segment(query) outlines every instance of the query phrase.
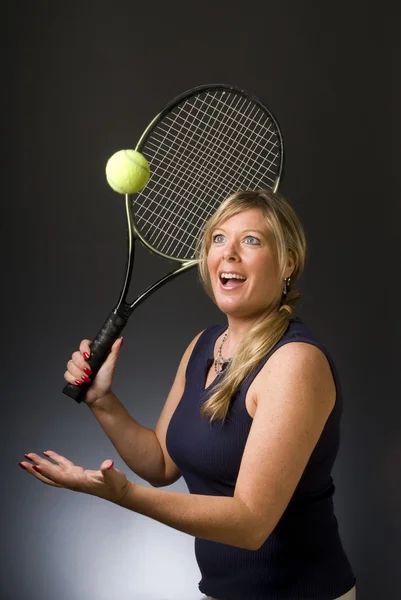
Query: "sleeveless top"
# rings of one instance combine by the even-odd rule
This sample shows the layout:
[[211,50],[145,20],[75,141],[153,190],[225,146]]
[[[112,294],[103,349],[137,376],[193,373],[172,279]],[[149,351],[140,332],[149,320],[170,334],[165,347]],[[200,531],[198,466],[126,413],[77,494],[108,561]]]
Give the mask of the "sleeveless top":
[[199,590],[204,594],[220,600],[331,600],[344,594],[355,585],[356,579],[343,548],[334,511],[333,496],[335,488],[331,472],[339,448],[340,436],[340,421],[343,405],[341,387],[335,366],[326,349],[318,342],[300,319],[296,317],[290,320],[287,330],[280,340],[244,381],[232,399],[226,423],[200,419],[200,408],[210,394],[216,380],[205,390],[206,377],[212,364],[215,343],[227,325],[215,325],[205,330],[197,341],[187,365],[185,388],[181,399],[170,421],[166,436],[167,450],[183,476],[190,493],[220,496],[233,496],[242,457],[247,439],[253,420],[246,410],[245,399],[248,389],[258,372],[277,349],[290,342],[307,342],[322,349],[329,362],[336,386],[336,401],[297,487],[285,511],[273,531],[259,550],[253,551],[195,537],[195,554],[201,575]]

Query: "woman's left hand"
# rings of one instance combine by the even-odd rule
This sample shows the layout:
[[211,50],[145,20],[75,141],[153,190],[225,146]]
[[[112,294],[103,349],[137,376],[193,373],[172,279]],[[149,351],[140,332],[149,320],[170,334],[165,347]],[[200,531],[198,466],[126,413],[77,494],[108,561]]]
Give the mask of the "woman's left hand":
[[53,451],[48,451],[43,453],[55,462],[51,462],[34,453],[30,453],[25,456],[35,464],[24,462],[18,463],[26,470],[44,483],[51,486],[64,488],[96,496],[118,504],[128,490],[132,483],[128,481],[124,473],[117,469],[113,468],[114,461],[107,459],[101,465],[100,470],[89,470],[76,465],[66,458]]

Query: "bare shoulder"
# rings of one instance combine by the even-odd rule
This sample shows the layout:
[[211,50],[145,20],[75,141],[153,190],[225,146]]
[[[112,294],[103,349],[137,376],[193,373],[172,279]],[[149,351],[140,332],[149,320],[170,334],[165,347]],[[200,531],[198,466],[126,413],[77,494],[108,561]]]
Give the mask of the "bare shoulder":
[[324,398],[328,405],[334,406],[336,395],[336,387],[330,364],[324,352],[313,344],[305,342],[290,342],[285,344],[273,353],[254,380],[253,392],[256,403],[268,391],[290,386],[298,391],[315,389],[321,398]]
[[277,525],[296,489],[335,403],[335,384],[328,361],[323,351],[311,344],[302,342],[289,342],[274,352],[250,385],[256,384],[257,404],[253,421],[245,447],[237,480],[234,497],[239,499],[248,507],[251,518],[250,535],[256,549],[260,548]]

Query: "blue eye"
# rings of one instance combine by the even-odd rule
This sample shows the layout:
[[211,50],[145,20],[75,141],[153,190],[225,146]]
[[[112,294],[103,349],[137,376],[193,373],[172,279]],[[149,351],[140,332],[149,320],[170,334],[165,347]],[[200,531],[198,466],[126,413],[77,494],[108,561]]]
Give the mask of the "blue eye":
[[259,240],[255,237],[250,235],[245,238],[245,240],[247,244],[256,245],[260,244]]
[[213,242],[218,243],[223,243],[225,238],[223,234],[217,234],[213,236]]

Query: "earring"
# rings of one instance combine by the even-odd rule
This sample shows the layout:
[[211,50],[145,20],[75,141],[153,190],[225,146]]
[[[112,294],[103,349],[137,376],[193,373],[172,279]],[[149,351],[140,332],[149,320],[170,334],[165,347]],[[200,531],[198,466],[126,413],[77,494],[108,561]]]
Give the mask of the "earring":
[[290,291],[290,287],[291,277],[288,277],[284,279],[283,295],[286,296],[289,291]]

